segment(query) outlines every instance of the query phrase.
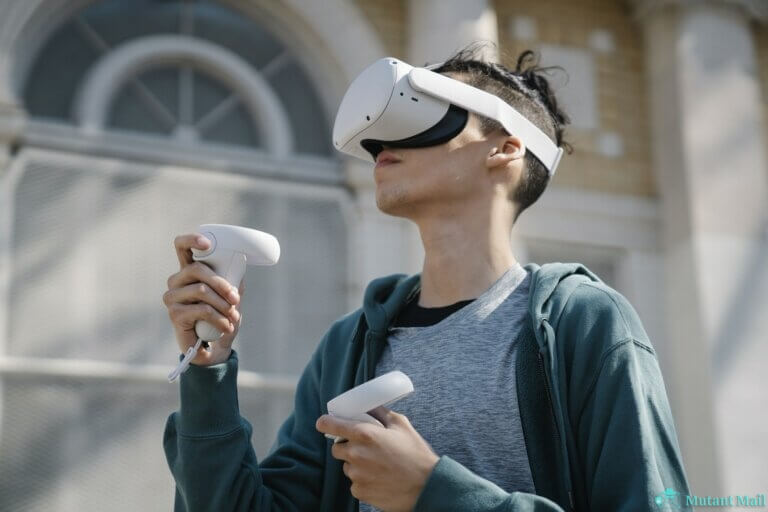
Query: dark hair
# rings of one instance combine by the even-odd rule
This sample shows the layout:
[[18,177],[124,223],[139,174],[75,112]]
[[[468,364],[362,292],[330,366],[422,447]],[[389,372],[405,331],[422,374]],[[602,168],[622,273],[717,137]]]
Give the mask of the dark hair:
[[[469,45],[452,56],[432,71],[444,74],[450,73],[468,84],[491,93],[501,98],[534,124],[570,154],[573,150],[570,144],[563,140],[564,125],[570,123],[569,117],[558,105],[556,98],[544,73],[552,69],[563,69],[559,67],[538,67],[538,55],[531,50],[526,50],[518,57],[516,67],[513,71],[500,64],[483,60],[479,53],[485,45],[481,43]],[[545,166],[530,152],[526,152],[525,159],[526,165],[519,185],[514,192],[512,200],[519,205],[514,220],[541,196],[549,181],[549,175]],[[483,133],[487,134],[504,129],[497,121],[478,115]]]

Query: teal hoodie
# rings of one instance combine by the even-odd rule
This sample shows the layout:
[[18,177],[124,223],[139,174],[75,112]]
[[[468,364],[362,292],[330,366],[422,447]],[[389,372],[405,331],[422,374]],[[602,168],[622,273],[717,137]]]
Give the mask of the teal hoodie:
[[[670,487],[685,496],[689,491],[673,420],[655,351],[630,303],[581,265],[560,263],[525,267],[532,275],[527,326],[520,335],[516,371],[519,411],[536,494],[506,491],[466,469],[447,454],[441,455],[415,505],[414,511],[513,511],[554,510],[605,511],[658,510],[655,498]],[[168,418],[164,438],[166,458],[176,482],[175,511],[284,511],[357,512],[358,502],[350,493],[350,483],[342,472],[342,462],[331,456],[331,442],[315,429],[315,423],[331,398],[373,377],[376,363],[385,345],[388,328],[409,295],[421,287],[418,276],[393,275],[373,280],[365,291],[363,307],[337,320],[323,337],[298,381],[293,412],[280,428],[270,453],[259,462],[250,443],[252,427],[239,413],[236,384],[238,355],[234,352],[227,362],[209,367],[191,367],[180,379],[180,409]]]

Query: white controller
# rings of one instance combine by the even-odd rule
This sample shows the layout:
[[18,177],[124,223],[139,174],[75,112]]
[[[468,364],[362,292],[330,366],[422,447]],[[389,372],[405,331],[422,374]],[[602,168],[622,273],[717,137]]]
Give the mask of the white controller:
[[[328,413],[333,416],[356,421],[363,421],[378,425],[383,426],[377,419],[366,413],[378,407],[389,405],[413,392],[414,388],[410,378],[400,370],[395,370],[370,380],[351,389],[334,398],[327,403]],[[333,439],[334,443],[346,441],[342,437],[325,434],[328,438]]]
[[[237,289],[246,271],[246,265],[272,265],[278,262],[280,255],[280,247],[278,241],[273,235],[253,229],[231,225],[217,224],[204,224],[199,226],[199,233],[207,238],[210,242],[210,247],[206,250],[192,248],[193,260],[201,261],[210,266],[215,273],[223,277]],[[195,330],[199,339],[206,342],[217,341],[223,333],[207,322],[200,320],[195,324]]]

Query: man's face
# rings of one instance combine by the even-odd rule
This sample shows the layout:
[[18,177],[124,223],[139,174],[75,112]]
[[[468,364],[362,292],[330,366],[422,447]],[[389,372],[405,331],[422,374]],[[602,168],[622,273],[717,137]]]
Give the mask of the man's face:
[[377,205],[383,213],[410,218],[416,218],[430,211],[441,214],[458,214],[487,197],[489,184],[485,162],[494,141],[486,138],[480,130],[479,122],[474,115],[470,115],[464,130],[458,135],[444,144],[429,147],[403,149],[386,147],[378,156],[374,174]]

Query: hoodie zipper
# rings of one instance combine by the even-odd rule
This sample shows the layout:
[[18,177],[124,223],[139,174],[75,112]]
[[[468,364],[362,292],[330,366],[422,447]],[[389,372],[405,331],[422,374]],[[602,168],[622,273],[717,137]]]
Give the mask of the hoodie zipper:
[[[541,352],[537,352],[539,374],[543,379],[550,411],[553,423],[555,427],[555,445],[559,449],[561,445],[560,442],[560,433],[554,410],[554,406],[550,389],[550,382],[545,370],[543,358]],[[571,510],[575,509],[572,492],[569,488],[567,491]]]

